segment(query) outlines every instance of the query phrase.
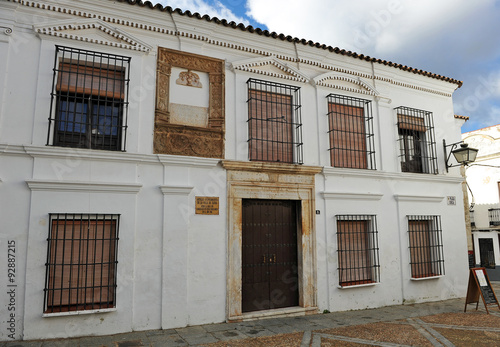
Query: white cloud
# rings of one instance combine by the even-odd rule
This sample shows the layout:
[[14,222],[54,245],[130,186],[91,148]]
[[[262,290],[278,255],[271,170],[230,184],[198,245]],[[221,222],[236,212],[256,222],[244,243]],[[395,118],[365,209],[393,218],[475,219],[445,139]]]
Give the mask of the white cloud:
[[174,9],[179,8],[184,11],[188,10],[193,13],[197,12],[201,14],[202,16],[206,14],[212,17],[216,17],[220,19],[225,19],[229,21],[234,21],[237,23],[243,23],[248,26],[248,21],[242,17],[235,15],[234,13],[218,0],[213,1],[213,4],[209,4],[207,1],[201,0],[160,0],[162,1],[156,1],[164,6],[169,6]]
[[[443,0],[438,1],[432,0],[373,0],[369,1],[361,0],[337,1],[327,0],[310,0],[306,3],[302,0],[248,0],[247,6],[248,10],[247,14],[273,31],[316,41],[367,54],[392,54],[423,40],[433,40],[437,38],[436,33],[451,32],[459,30],[465,19],[478,13],[482,15],[488,15],[488,10],[494,7],[494,0],[469,1]],[[475,26],[480,26],[481,21],[477,21]]]

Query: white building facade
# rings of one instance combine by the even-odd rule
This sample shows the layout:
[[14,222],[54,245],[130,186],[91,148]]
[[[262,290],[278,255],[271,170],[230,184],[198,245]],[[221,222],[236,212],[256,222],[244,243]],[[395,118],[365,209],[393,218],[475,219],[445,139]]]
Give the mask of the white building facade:
[[360,309],[464,297],[468,272],[461,178],[457,168],[446,172],[442,141],[458,142],[463,119],[453,116],[452,94],[461,81],[342,50],[199,15],[133,1],[35,1],[13,0],[0,2],[0,244],[8,262],[0,270],[3,295],[0,299],[1,340],[12,340],[95,335],[281,316]]
[[475,266],[486,267],[490,280],[500,280],[500,270],[497,265],[500,261],[499,233],[500,229],[500,204],[499,200],[500,192],[500,124],[462,134],[462,140],[471,147],[479,150],[475,162],[466,170],[467,181],[470,188],[469,199],[472,203],[471,212],[471,225],[473,238]]

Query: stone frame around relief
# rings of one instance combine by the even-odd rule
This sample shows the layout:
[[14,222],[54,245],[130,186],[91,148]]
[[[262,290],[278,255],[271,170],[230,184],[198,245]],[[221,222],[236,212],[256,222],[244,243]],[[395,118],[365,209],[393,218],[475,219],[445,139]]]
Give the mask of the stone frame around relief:
[[[224,60],[158,47],[155,114],[154,153],[205,157],[212,158],[224,158],[224,143],[225,119],[224,100],[225,86],[224,82],[225,76],[225,64]],[[170,120],[170,80],[172,67],[209,73],[209,106],[207,127],[200,127],[187,125],[173,124]]]

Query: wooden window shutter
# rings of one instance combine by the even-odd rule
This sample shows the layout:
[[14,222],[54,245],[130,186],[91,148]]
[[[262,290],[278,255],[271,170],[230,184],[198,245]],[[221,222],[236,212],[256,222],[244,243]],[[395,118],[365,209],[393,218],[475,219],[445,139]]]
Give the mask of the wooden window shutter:
[[120,99],[124,99],[124,81],[125,71],[116,66],[111,69],[73,64],[74,63],[61,62],[59,65],[59,70],[56,89],[60,92],[66,92]]
[[416,278],[433,276],[430,236],[430,221],[426,220],[421,221],[415,220],[408,221],[410,241],[410,260],[412,277]]
[[330,149],[330,157],[332,166],[339,167],[367,169],[367,150],[364,109],[360,107],[351,106],[332,103],[328,103],[328,110],[330,117],[330,133],[329,131],[331,151]]
[[367,283],[372,282],[372,266],[369,252],[368,229],[368,221],[347,221],[342,220],[337,221],[338,235],[338,239],[340,279],[340,283],[359,283],[363,282]]
[[251,139],[249,144],[250,160],[257,160],[292,163],[293,161],[292,96],[256,90],[249,90],[249,120],[251,124],[249,126],[250,131],[249,138]]
[[50,262],[48,281],[49,294],[47,298],[47,306],[55,308],[61,311],[75,310],[79,307],[83,309],[101,308],[114,304],[116,220],[53,220],[52,226],[53,236],[51,241],[49,258]]
[[399,129],[403,129],[416,131],[421,132],[426,132],[427,128],[426,129],[424,118],[406,115],[400,114],[397,115],[398,121],[398,125]]

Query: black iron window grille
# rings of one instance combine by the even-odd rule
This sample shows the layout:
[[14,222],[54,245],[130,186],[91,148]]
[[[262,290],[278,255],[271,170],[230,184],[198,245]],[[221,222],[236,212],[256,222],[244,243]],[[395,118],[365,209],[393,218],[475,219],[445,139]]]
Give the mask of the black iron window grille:
[[426,173],[438,174],[436,146],[432,113],[431,112],[405,107],[396,107],[399,139],[401,169],[403,172]]
[[288,163],[303,164],[302,132],[300,87],[253,79],[249,79],[247,83],[248,89],[248,106],[249,110],[248,121],[248,131],[249,157],[251,161],[283,162]]
[[490,208],[492,209],[488,209],[489,225],[492,226],[500,226],[500,209],[496,208]]
[[343,287],[347,286],[377,283],[380,281],[380,276],[379,253],[377,224],[375,215],[336,215],[337,227],[337,242],[339,281],[339,285]]
[[431,277],[444,275],[444,259],[442,237],[441,220],[440,216],[411,215],[407,216],[408,224],[409,245],[410,255],[411,277],[416,279],[421,278]]
[[52,313],[104,309],[116,307],[118,233],[119,227],[119,215],[115,214],[50,214],[50,220],[46,266],[46,274],[44,294],[44,313]]
[[78,49],[56,45],[51,103],[47,141],[49,146],[51,139],[54,146],[124,151],[126,140],[130,57]]
[[373,119],[371,105],[371,101],[352,97],[331,94],[327,96],[328,105],[329,135],[331,166],[345,168],[376,169],[375,161]]

